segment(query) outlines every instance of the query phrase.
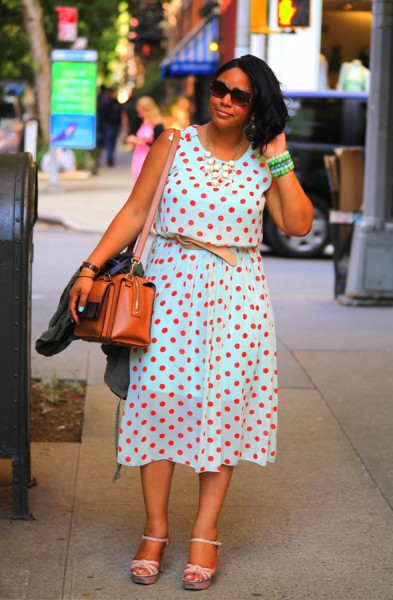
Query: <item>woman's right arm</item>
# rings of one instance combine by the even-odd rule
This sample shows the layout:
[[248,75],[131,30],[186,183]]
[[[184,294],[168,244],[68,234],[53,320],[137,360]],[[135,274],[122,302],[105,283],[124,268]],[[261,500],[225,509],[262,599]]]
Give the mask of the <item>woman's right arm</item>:
[[[125,248],[135,241],[142,229],[169,150],[170,144],[168,137],[171,132],[167,131],[163,133],[152,147],[145,160],[140,174],[129,197],[122,208],[115,217],[105,232],[99,243],[90,255],[86,258],[86,262],[93,264],[99,269],[104,265],[107,260],[114,257]],[[83,268],[70,293],[69,306],[69,314],[75,322],[79,323],[78,312],[83,312],[92,284],[94,273],[91,269]]]

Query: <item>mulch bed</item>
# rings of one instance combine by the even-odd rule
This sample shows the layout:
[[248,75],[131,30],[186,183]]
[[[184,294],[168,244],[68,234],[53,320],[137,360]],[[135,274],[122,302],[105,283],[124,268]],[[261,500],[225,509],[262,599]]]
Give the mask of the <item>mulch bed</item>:
[[49,442],[81,442],[84,414],[84,406],[86,391],[86,382],[63,380],[58,380],[54,377],[50,380],[33,380],[31,385],[30,406],[30,441]]

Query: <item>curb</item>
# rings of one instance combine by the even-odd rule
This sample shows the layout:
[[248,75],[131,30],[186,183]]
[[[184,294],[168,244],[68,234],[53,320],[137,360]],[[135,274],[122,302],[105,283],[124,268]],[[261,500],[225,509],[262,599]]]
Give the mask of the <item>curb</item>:
[[81,233],[98,234],[104,234],[105,229],[90,228],[87,226],[75,224],[75,223],[65,218],[55,217],[50,216],[46,215],[40,215],[37,219],[36,224],[41,224],[50,226],[55,227],[61,227],[68,230],[76,231]]

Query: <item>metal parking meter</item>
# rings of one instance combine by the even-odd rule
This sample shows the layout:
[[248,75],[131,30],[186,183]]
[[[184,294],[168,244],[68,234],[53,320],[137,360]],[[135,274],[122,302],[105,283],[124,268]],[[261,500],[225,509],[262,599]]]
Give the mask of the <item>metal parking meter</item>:
[[0,154],[0,349],[0,458],[10,458],[12,462],[13,514],[14,518],[28,518],[28,486],[30,479],[30,446],[29,423],[31,304],[32,241],[33,226],[37,218],[37,169],[29,152],[16,154]]

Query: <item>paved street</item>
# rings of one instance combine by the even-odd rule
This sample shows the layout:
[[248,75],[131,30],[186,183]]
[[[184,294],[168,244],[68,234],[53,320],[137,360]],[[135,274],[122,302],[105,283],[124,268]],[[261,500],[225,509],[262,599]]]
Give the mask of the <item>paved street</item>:
[[[287,260],[266,254],[265,266],[275,314],[279,347],[280,388],[279,445],[277,463],[264,469],[245,462],[237,467],[220,524],[222,546],[216,580],[209,593],[212,599],[233,600],[259,598],[267,600],[393,600],[393,395],[393,308],[381,307],[348,307],[337,304],[333,297],[333,265],[329,259],[311,261]],[[172,546],[168,549],[167,568],[156,585],[144,588],[131,583],[128,574],[130,558],[137,545],[144,520],[138,470],[126,469],[115,486],[111,480],[115,470],[113,431],[117,400],[103,384],[104,356],[98,346],[77,342],[57,357],[46,359],[32,352],[32,372],[35,377],[59,376],[86,379],[88,386],[82,444],[32,444],[33,473],[39,484],[30,490],[30,509],[36,520],[16,522],[6,518],[10,511],[10,465],[0,460],[0,598],[6,600],[66,600],[181,599],[188,593],[181,589],[180,579],[187,553],[187,543],[196,503],[197,478],[190,468],[177,465],[171,505]],[[122,153],[115,169],[102,168],[98,176],[85,179],[61,181],[62,190],[52,194],[45,190],[46,182],[40,181],[39,214],[42,220],[35,228],[34,245],[32,340],[45,328],[66,282],[129,194],[129,155]]]

